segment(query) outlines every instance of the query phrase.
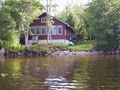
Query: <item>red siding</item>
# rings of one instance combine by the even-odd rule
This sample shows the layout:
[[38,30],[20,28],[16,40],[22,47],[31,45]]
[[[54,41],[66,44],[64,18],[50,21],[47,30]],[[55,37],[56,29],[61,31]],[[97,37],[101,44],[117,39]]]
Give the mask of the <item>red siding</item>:
[[[52,35],[52,39],[66,39],[65,35]],[[47,35],[39,35],[38,38],[40,40],[47,40]],[[32,40],[32,36],[33,35],[29,36],[29,40]]]
[[[63,35],[52,35],[52,39],[65,39],[70,40],[70,36],[69,31],[65,24],[61,22],[55,18],[53,18],[54,24],[52,25],[62,25],[63,26]],[[32,22],[30,26],[46,26],[46,23],[41,23],[41,18],[47,17],[46,16],[46,14],[43,14],[41,17],[40,15],[38,20],[34,20],[33,23]],[[47,35],[39,35],[38,38],[40,40],[46,40],[47,39]],[[29,40],[33,39],[32,38],[32,36],[29,36]],[[66,30],[66,34],[65,36],[65,31],[64,30]]]

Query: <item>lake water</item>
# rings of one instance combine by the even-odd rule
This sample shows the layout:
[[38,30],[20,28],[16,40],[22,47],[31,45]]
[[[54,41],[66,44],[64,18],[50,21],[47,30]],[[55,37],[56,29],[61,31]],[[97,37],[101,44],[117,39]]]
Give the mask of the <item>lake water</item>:
[[0,90],[120,90],[120,56],[118,55],[96,55],[86,56],[82,55],[84,56],[56,56],[36,57],[25,57],[21,58],[21,57],[16,58],[0,57]]

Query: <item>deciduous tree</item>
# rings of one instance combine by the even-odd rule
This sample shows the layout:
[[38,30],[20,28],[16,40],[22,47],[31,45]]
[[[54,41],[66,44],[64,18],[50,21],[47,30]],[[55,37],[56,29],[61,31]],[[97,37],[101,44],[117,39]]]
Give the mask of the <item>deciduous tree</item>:
[[13,18],[11,18],[10,14],[5,11],[4,9],[0,8],[0,47],[12,47],[18,44],[17,41],[17,34],[16,36],[17,33],[15,29],[16,25],[16,24]]
[[58,18],[67,23],[74,29],[75,33],[81,35],[81,40],[84,40],[88,38],[88,32],[86,28],[85,18],[84,20],[85,16],[84,18],[84,11],[86,7],[84,6],[86,5],[77,5],[71,6],[73,5],[68,4],[63,12],[58,14]]
[[9,12],[11,17],[15,20],[16,24],[16,30],[18,30],[18,35],[20,35],[20,32],[23,31],[25,36],[25,45],[27,46],[28,41],[29,27],[30,23],[35,19],[36,19],[41,12],[43,8],[44,7],[40,4],[39,0],[8,0],[4,3],[3,7],[5,6],[6,11]]
[[120,37],[119,39],[120,33],[120,1],[118,0],[93,0],[93,2],[89,4],[89,6],[87,10],[87,19],[88,17],[87,21],[89,24],[89,28],[90,32],[94,35],[96,42],[96,49],[98,50],[102,50],[106,52],[107,51],[116,51],[118,48],[120,44],[119,45],[120,41]]

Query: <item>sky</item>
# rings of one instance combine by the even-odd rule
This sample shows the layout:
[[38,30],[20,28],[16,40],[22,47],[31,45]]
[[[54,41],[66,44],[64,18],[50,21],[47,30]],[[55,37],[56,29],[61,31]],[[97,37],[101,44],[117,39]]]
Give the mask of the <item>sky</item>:
[[[64,10],[65,6],[69,3],[73,5],[77,4],[81,5],[79,4],[86,4],[92,0],[51,0],[54,2],[59,6],[55,9],[57,9],[56,12],[60,12],[60,11]],[[41,3],[45,6],[47,4],[47,0],[40,0]]]

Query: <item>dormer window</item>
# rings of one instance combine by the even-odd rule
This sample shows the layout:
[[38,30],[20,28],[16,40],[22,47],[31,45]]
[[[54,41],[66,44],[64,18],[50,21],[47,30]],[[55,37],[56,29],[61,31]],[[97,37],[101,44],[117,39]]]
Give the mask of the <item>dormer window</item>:
[[46,18],[41,18],[41,23],[46,23]]

